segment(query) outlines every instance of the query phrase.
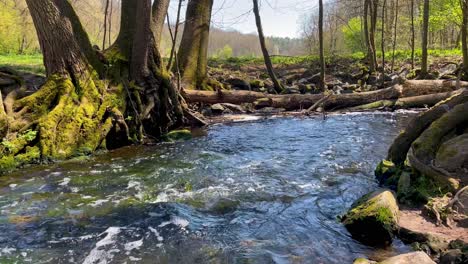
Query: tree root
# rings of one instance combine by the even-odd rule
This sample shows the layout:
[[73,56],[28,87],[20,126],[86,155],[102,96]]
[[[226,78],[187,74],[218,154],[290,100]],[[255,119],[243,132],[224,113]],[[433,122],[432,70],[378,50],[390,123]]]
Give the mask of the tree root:
[[391,161],[398,166],[402,166],[406,159],[411,145],[433,122],[441,117],[451,109],[457,105],[463,103],[468,102],[468,91],[465,89],[458,92],[448,99],[437,104],[437,105],[421,114],[415,118],[409,123],[404,131],[395,139],[388,152],[387,159]]

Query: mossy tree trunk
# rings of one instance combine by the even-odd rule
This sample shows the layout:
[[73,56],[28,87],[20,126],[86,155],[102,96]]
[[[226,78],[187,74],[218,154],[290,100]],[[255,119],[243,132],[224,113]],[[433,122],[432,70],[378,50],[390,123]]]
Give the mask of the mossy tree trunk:
[[77,155],[88,154],[101,147],[116,147],[141,141],[150,136],[157,137],[167,132],[172,127],[180,125],[183,119],[183,110],[180,104],[178,92],[172,84],[169,76],[163,69],[153,33],[154,29],[151,23],[151,0],[134,2],[130,0],[122,0],[122,20],[121,31],[115,44],[103,56],[93,49],[87,35],[69,1],[63,0],[28,0],[27,4],[33,18],[44,59],[48,79],[41,89],[30,96],[22,97],[21,90],[10,93],[0,107],[0,122],[3,140],[0,146],[0,171],[37,161],[64,159]]
[[192,89],[197,88],[202,89],[206,88],[207,75],[208,53],[208,46],[213,0],[189,0],[186,13],[185,25],[178,54],[178,69],[182,75],[182,80],[188,89]]

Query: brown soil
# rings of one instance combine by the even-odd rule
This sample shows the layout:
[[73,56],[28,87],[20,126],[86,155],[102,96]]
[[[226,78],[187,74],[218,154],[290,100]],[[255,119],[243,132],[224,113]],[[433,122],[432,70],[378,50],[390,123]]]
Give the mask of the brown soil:
[[452,228],[443,225],[437,226],[434,222],[430,220],[425,216],[423,214],[421,210],[409,209],[404,209],[400,211],[399,225],[402,227],[418,233],[427,233],[435,236],[442,240],[449,241],[459,239],[468,244],[468,229],[455,224]]

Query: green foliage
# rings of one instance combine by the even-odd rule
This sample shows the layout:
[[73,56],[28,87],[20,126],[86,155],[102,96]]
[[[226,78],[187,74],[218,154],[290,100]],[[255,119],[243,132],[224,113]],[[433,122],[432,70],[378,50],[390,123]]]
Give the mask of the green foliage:
[[[429,21],[429,30],[432,32],[436,32],[444,29],[451,26],[455,25],[460,26],[462,22],[462,11],[460,5],[460,0],[439,0],[437,1],[431,1]],[[422,21],[422,11],[419,19]],[[422,3],[420,9],[423,10]]]
[[354,17],[348,21],[347,25],[343,26],[342,28],[342,32],[344,35],[344,40],[346,45],[350,51],[354,53],[355,52],[363,51],[364,49],[362,35],[363,37],[361,18],[359,17]]
[[5,54],[18,52],[21,36],[21,30],[19,24],[20,23],[18,15],[13,8],[14,2],[8,0],[1,3],[0,4],[0,54]]
[[22,55],[14,54],[10,54],[6,55],[0,55],[0,67],[10,67],[22,71],[30,72],[43,75],[45,74],[45,68],[43,64],[43,58],[41,54]]
[[233,49],[228,45],[226,45],[221,49],[217,50],[214,56],[212,57],[217,58],[226,59],[232,57],[233,53]]

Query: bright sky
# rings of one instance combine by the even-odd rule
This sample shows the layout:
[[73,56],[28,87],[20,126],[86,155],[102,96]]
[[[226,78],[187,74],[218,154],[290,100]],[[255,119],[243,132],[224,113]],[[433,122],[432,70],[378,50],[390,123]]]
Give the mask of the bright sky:
[[[260,11],[265,35],[269,36],[288,37],[300,37],[300,21],[308,12],[312,12],[317,5],[317,1],[309,0],[259,0],[260,4]],[[212,21],[214,26],[223,29],[234,29],[244,33],[256,33],[256,27],[252,9],[253,7],[252,0],[214,0],[213,15]],[[176,19],[177,1],[172,0],[170,11],[171,20]],[[185,15],[185,9],[182,14]]]

